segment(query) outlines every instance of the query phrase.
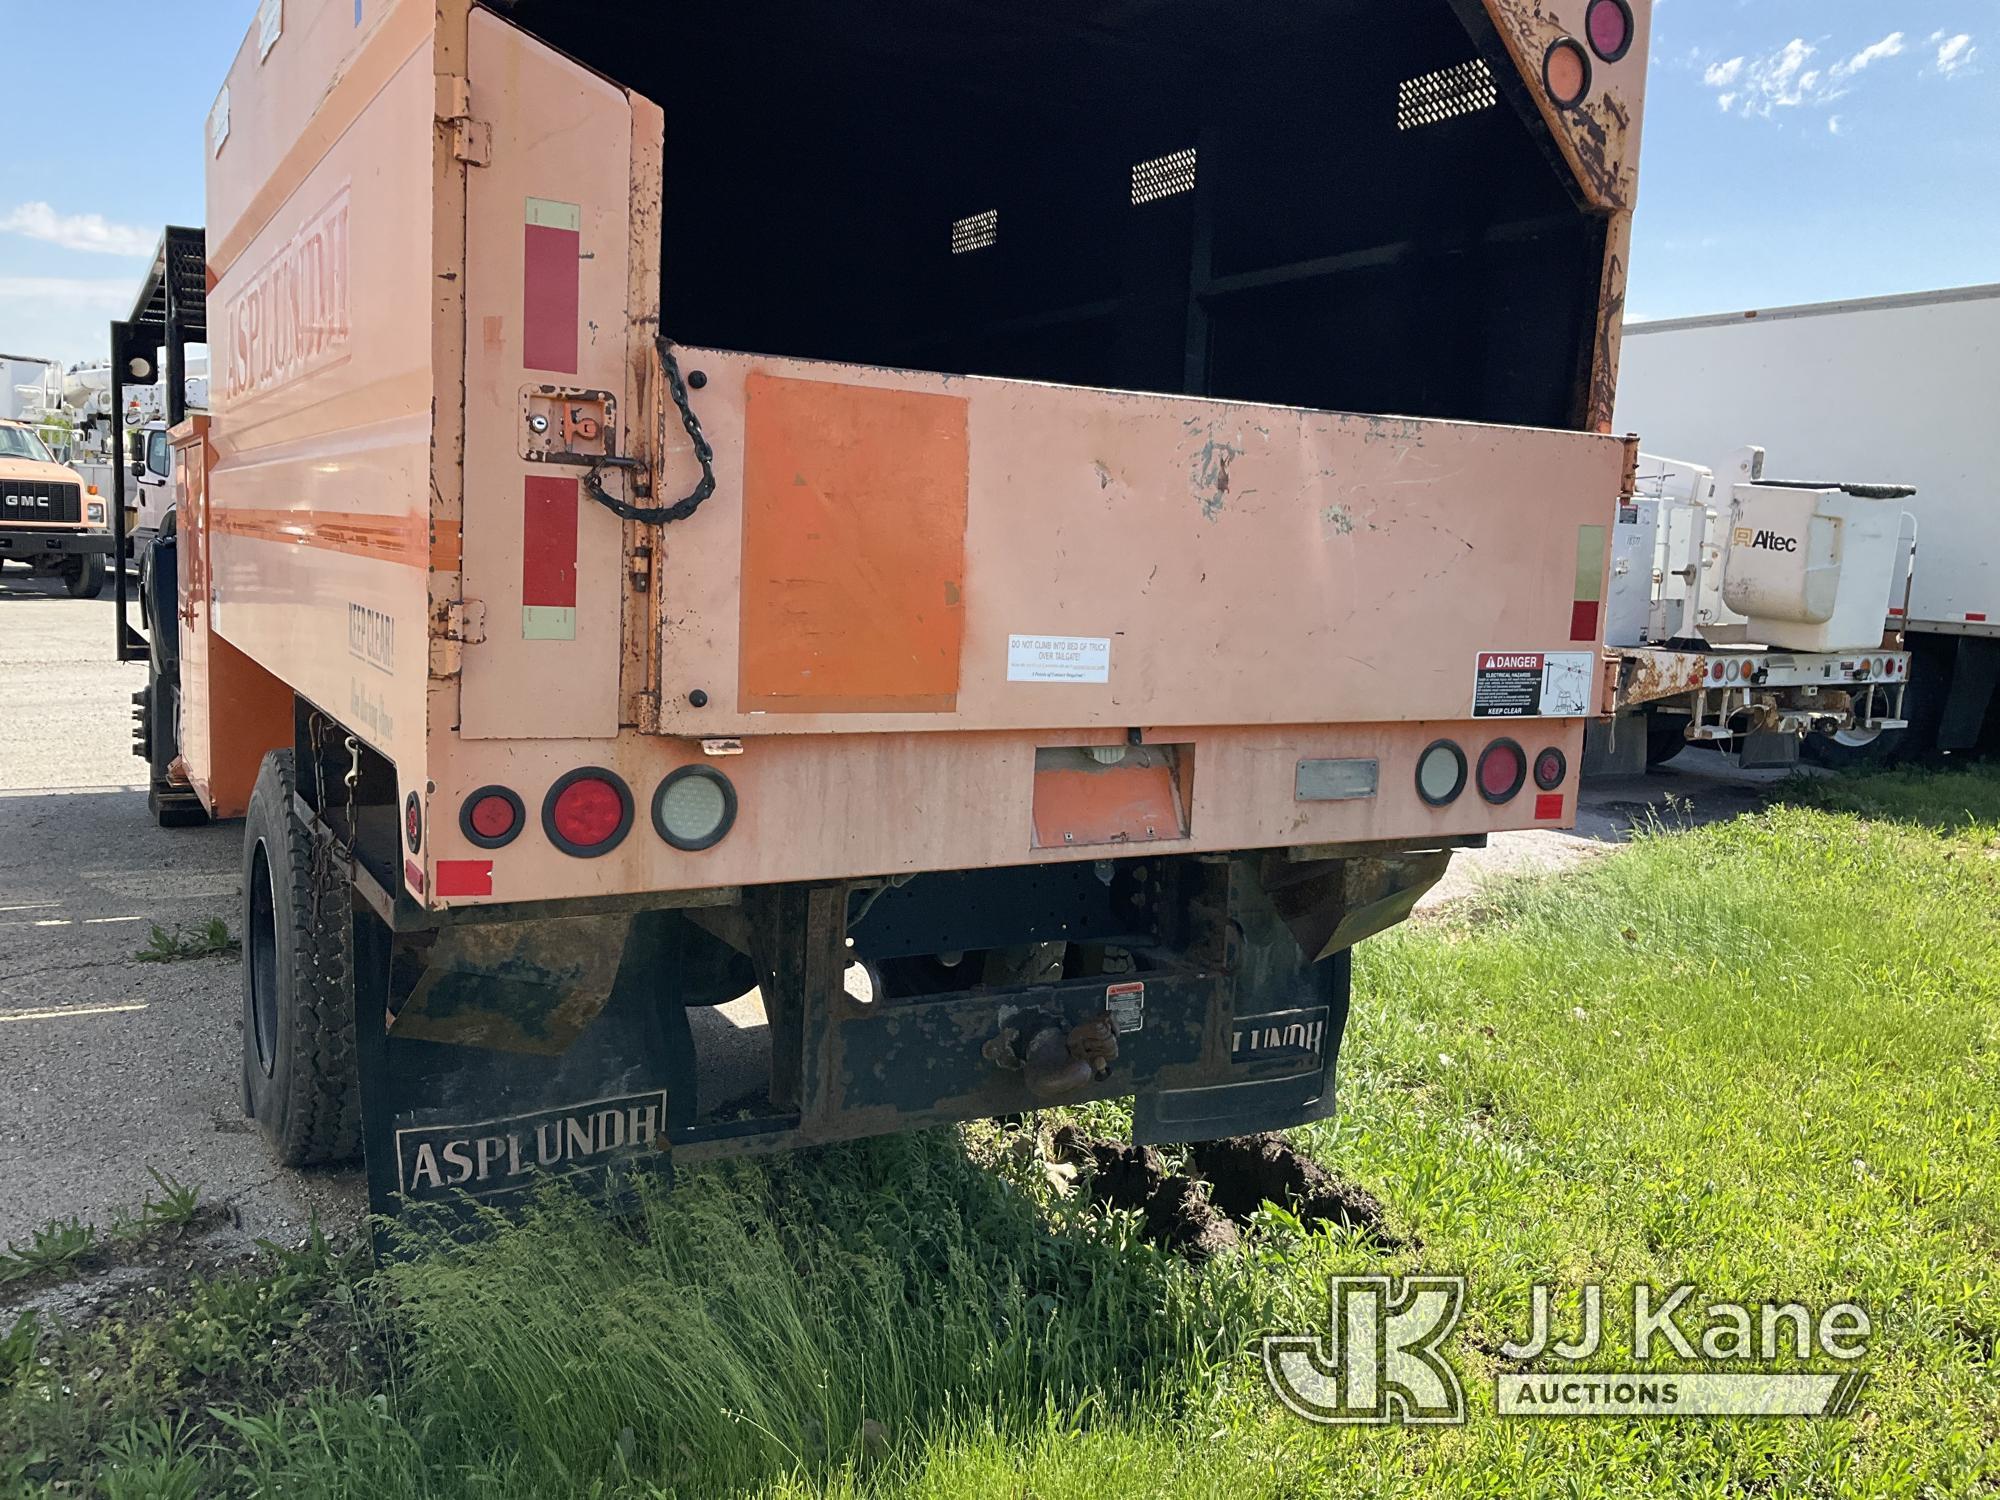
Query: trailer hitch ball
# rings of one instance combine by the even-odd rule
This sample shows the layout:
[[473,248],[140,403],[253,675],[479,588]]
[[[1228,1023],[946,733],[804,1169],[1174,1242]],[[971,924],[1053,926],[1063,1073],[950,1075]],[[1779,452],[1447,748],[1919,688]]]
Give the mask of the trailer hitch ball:
[[1107,1013],[1066,1029],[1059,1019],[1040,1012],[1012,1018],[982,1049],[984,1057],[1004,1070],[1020,1072],[1030,1092],[1040,1099],[1057,1100],[1074,1095],[1094,1081],[1106,1079],[1117,1054],[1116,1029]]

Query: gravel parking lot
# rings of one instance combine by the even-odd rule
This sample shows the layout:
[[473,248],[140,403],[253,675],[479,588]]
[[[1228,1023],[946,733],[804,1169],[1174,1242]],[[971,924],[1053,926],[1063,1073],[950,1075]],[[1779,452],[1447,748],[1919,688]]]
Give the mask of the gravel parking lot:
[[[243,1235],[295,1239],[315,1215],[331,1232],[351,1229],[366,1209],[359,1172],[301,1174],[276,1170],[240,1106],[240,965],[225,957],[156,964],[136,960],[153,927],[192,929],[218,916],[239,933],[239,832],[235,825],[163,831],[148,816],[138,761],[129,754],[130,696],[144,681],[144,667],[114,661],[111,604],[68,599],[58,584],[12,569],[0,574],[0,1184],[0,1242],[19,1239],[51,1219],[73,1215],[101,1223],[155,1191],[149,1169],[191,1184],[235,1209]],[[1512,834],[1459,859],[1429,904],[1463,897],[1494,872],[1559,868],[1613,846],[1644,811],[1684,798],[1704,821],[1754,807],[1769,773],[1733,773],[1715,757],[1689,752],[1663,774],[1599,783],[1587,791],[1579,831]]]

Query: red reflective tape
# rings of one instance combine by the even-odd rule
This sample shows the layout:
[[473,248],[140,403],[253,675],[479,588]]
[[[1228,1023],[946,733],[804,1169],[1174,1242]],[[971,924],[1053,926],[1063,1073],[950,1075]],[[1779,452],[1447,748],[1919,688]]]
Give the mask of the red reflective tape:
[[1904,613],[1904,608],[1897,606],[1890,606],[1888,613],[1892,616],[1902,616]]
[[406,882],[413,891],[421,896],[425,890],[425,878],[423,868],[412,859],[406,859],[405,868]]
[[580,285],[580,233],[576,230],[531,223],[525,225],[523,329],[523,361],[528,368],[573,373],[578,369]]
[[1596,601],[1580,600],[1573,603],[1570,633],[1571,641],[1593,641],[1597,638],[1600,606]]
[[529,475],[524,483],[522,606],[575,608],[577,601],[578,480],[558,476]]
[[[1537,794],[1534,815],[1536,821],[1560,821],[1564,815],[1564,796],[1561,792]],[[440,875],[443,868],[440,864]]]
[[436,865],[435,893],[441,897],[489,896],[493,893],[492,880],[493,861],[489,859],[466,859],[462,860],[439,860]]
[[1988,619],[1988,615],[1984,612],[1968,612],[1965,617],[1968,622],[1979,623],[1985,623]]

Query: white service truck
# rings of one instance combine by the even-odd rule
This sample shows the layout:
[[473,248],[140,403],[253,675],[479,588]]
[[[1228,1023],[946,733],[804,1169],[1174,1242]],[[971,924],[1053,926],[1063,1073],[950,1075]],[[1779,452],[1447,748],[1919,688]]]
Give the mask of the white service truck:
[[[148,385],[124,385],[121,412],[110,412],[110,368],[105,360],[70,368],[63,382],[63,407],[71,415],[75,436],[70,462],[97,492],[107,496],[113,493],[109,465],[120,460],[129,466],[127,533],[137,555],[157,532],[172,505],[171,456],[163,386],[157,381]],[[187,411],[205,413],[209,402],[206,360],[191,359],[184,387]]]
[[1900,729],[1858,730],[1808,739],[1806,753],[1826,763],[2000,750],[2000,365],[2000,284],[1915,294],[1627,325],[1624,332],[1616,426],[1643,434],[1648,451],[1702,456],[1732,453],[1752,441],[1765,445],[1788,470],[1898,481],[1916,492],[1894,502],[1915,517],[1917,560],[1907,598],[1895,592],[1886,622],[1912,656]]
[[1795,763],[1801,742],[1829,738],[1856,745],[1905,728],[1901,707],[1910,661],[1884,626],[1891,600],[1908,596],[1915,523],[1903,506],[1913,492],[1908,486],[1767,479],[1764,450],[1751,447],[1718,472],[1700,464],[1641,454],[1632,497],[1621,503],[1612,535],[1605,642],[1616,660],[1617,716],[1591,736],[1584,769],[1593,775],[1660,764],[1691,742],[1728,750],[1745,766]]

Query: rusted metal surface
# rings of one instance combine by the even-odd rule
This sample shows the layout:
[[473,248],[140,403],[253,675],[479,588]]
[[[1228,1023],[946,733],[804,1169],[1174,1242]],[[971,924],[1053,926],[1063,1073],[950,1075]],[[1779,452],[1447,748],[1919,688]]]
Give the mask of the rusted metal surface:
[[609,916],[526,923],[492,923],[444,929],[425,946],[423,974],[395,1015],[394,1031],[401,1036],[505,1051],[558,1055],[568,1050],[607,1002],[624,952],[630,917]]
[[1416,902],[1442,878],[1452,857],[1447,850],[1385,857],[1343,859],[1314,863],[1302,863],[1273,858],[1265,861],[1263,879],[1273,905],[1306,955],[1315,962],[1407,919]]
[[1639,156],[1641,106],[1650,38],[1651,0],[1631,0],[1634,34],[1627,52],[1616,62],[1590,56],[1590,86],[1583,101],[1573,108],[1561,108],[1547,96],[1542,74],[1543,61],[1552,46],[1567,38],[1587,43],[1585,25],[1588,0],[1482,0],[1586,197],[1599,209],[1629,212],[1634,207]]
[[1619,698],[1621,706],[1635,707],[1664,699],[1686,695],[1701,687],[1705,682],[1710,658],[1706,653],[1655,649],[1623,651]]

